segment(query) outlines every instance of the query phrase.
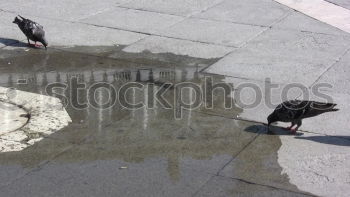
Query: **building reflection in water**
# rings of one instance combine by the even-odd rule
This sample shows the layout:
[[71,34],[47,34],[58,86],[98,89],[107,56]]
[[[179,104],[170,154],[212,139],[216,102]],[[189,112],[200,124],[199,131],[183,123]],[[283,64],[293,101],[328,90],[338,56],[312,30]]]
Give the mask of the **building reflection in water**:
[[[141,162],[148,157],[163,157],[168,159],[168,171],[172,178],[176,180],[180,177],[180,161],[182,157],[191,157],[195,159],[209,159],[215,154],[231,154],[233,147],[226,140],[235,140],[229,137],[237,135],[230,129],[219,129],[227,123],[232,124],[232,120],[220,118],[212,118],[205,114],[214,114],[234,116],[241,112],[239,108],[224,109],[223,103],[225,99],[232,102],[231,92],[224,92],[218,89],[214,93],[214,109],[205,109],[203,103],[199,109],[183,110],[178,106],[173,109],[165,109],[153,98],[154,108],[144,107],[140,109],[127,109],[118,103],[107,109],[97,109],[89,105],[86,109],[75,109],[69,102],[66,108],[74,122],[64,130],[67,139],[73,138],[80,132],[85,132],[89,140],[70,153],[68,160],[73,161],[77,159],[93,160],[98,159],[122,159],[128,162]],[[89,87],[98,82],[108,82],[117,90],[128,82],[139,82],[145,85],[150,84],[156,84],[152,86],[147,86],[143,89],[132,89],[126,92],[125,96],[128,102],[135,103],[148,103],[150,98],[148,88],[154,88],[154,92],[160,89],[165,82],[176,84],[182,82],[191,82],[203,87],[206,75],[199,72],[199,68],[195,66],[189,67],[160,67],[152,66],[152,68],[132,66],[128,68],[124,67],[105,66],[100,68],[84,66],[71,69],[67,68],[61,69],[57,68],[50,71],[36,71],[24,73],[12,72],[4,72],[0,74],[0,83],[5,86],[12,87],[22,90],[44,94],[46,86],[51,83],[60,82],[68,85],[67,91],[63,92],[69,101],[76,100],[80,104],[88,103],[88,96],[87,89],[81,89],[75,99],[70,93],[70,79],[77,78],[79,82]],[[165,99],[171,104],[178,104],[181,100],[175,93],[175,89],[170,87],[164,95]],[[111,97],[105,89],[98,89],[95,96],[97,101],[104,104]],[[181,99],[187,102],[193,101],[195,96],[193,91],[184,91]],[[224,78],[216,75],[213,82],[222,82]],[[39,159],[45,160],[45,154],[48,158],[51,151],[46,151]],[[27,84],[17,84],[19,79],[27,79]],[[182,118],[176,120],[175,116],[182,112]],[[41,65],[48,64],[46,59]],[[34,160],[35,165],[41,161]],[[31,151],[29,146],[25,151]]]

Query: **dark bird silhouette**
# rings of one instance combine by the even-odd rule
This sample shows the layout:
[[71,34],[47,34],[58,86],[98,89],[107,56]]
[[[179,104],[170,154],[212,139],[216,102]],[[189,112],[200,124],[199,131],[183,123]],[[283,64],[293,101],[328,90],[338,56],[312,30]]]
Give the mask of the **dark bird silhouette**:
[[[269,128],[270,124],[277,121],[286,122],[291,122],[291,126],[285,129],[291,130],[294,135],[298,129],[302,124],[302,119],[316,116],[326,112],[338,111],[340,109],[335,109],[336,104],[330,103],[324,103],[315,101],[299,100],[290,100],[282,103],[278,105],[274,111],[269,115],[267,119],[268,123],[268,133],[272,133]],[[297,125],[294,129],[292,128]]]
[[21,30],[25,35],[27,37],[28,45],[31,45],[29,40],[31,40],[35,42],[34,46],[38,46],[36,44],[36,42],[38,42],[42,43],[46,50],[48,43],[45,38],[45,32],[42,26],[39,24],[35,22],[18,15],[18,17],[15,17],[13,23],[17,24]]

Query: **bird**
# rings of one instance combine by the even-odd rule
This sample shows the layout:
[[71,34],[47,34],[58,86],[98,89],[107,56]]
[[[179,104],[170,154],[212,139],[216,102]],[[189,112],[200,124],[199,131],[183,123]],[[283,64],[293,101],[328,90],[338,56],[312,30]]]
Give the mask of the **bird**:
[[[331,103],[326,103],[314,101],[304,100],[288,100],[278,105],[272,113],[267,117],[268,125],[268,133],[271,134],[273,133],[270,130],[270,124],[277,121],[286,122],[291,122],[291,126],[287,127],[286,129],[291,131],[293,135],[297,133],[296,132],[302,124],[302,119],[316,116],[326,112],[338,111],[340,109],[334,108],[337,104]],[[292,128],[297,125],[294,129]]]
[[29,19],[27,19],[19,15],[17,16],[16,16],[13,22],[14,23],[18,25],[18,26],[25,35],[27,37],[28,45],[31,45],[29,40],[31,40],[35,42],[34,46],[37,46],[36,42],[38,42],[42,43],[46,50],[47,48],[48,43],[45,37],[45,32],[42,26],[39,24]]

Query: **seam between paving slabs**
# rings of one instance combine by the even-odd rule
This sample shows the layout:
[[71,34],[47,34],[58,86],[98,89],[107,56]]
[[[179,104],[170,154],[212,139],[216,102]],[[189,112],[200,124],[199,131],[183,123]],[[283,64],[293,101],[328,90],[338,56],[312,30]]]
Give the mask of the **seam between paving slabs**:
[[[306,193],[300,192],[298,192],[282,188],[279,188],[274,186],[261,184],[253,182],[238,178],[229,177],[223,176],[225,175],[220,175],[220,172],[236,158],[258,138],[261,134],[262,133],[259,133],[249,142],[234,156],[220,169],[219,169],[217,173],[212,176],[204,183],[200,186],[200,188],[191,196],[196,196],[201,189],[211,180],[215,177],[220,177],[227,178],[245,183],[259,186],[268,187],[273,189],[285,191],[297,194],[301,194],[309,196],[314,196]],[[262,123],[260,122],[247,120],[236,118],[230,118],[223,116],[211,114],[209,114],[201,112],[196,112],[194,113],[199,113],[206,114],[212,116],[217,116],[229,119],[239,120],[241,121],[257,123]]]
[[[262,34],[269,29],[270,29],[276,24],[277,24],[285,18],[289,16],[293,13],[292,11],[288,11],[285,15],[275,21],[271,24],[267,26],[265,26],[250,24],[228,21],[220,21],[221,22],[246,25],[253,26],[266,27],[266,29],[256,35],[244,42],[239,46],[227,45],[220,44],[209,42],[200,41],[180,38],[153,33],[149,33],[140,31],[126,29],[115,27],[100,25],[77,21],[64,20],[55,18],[38,16],[36,15],[30,15],[28,16],[32,16],[45,19],[54,20],[63,22],[74,23],[83,24],[85,25],[111,29],[141,34],[146,35],[145,37],[130,44],[128,45],[134,44],[146,38],[151,35],[156,36],[167,38],[170,38],[180,40],[189,41],[206,44],[236,48],[240,48],[244,46],[250,41]],[[180,23],[189,18],[193,18],[202,19],[202,18],[193,16],[203,12],[222,3],[223,3],[223,1],[216,4],[201,11],[201,12],[190,15],[182,20],[178,22],[173,24],[166,28],[165,29],[169,28],[179,23]],[[9,10],[0,9],[0,11],[9,13],[13,13],[15,14],[16,12]],[[170,15],[172,14],[157,12],[145,10],[145,12],[151,12]],[[314,32],[310,32],[312,33],[319,34],[332,35],[334,34],[329,34]],[[218,21],[220,20],[207,19],[204,20],[219,22]],[[234,51],[232,51],[222,57],[224,57]],[[301,32],[307,32],[309,31],[305,31],[299,30]],[[299,31],[297,30],[290,30],[293,31]],[[179,16],[177,15],[173,15],[174,16]],[[131,9],[133,8],[129,8],[127,9]],[[137,10],[139,9],[134,9]]]
[[70,144],[70,145],[48,159],[41,162],[30,170],[18,176],[14,179],[6,183],[7,184],[0,185],[0,188],[4,188],[12,184],[16,181],[19,180],[24,177],[30,174],[41,170],[43,167],[51,162],[52,162],[52,160],[64,154],[75,147],[84,142],[91,135],[85,135],[80,141],[75,144]]
[[346,52],[343,52],[341,56],[336,59],[334,63],[333,63],[321,74],[320,75],[309,87],[310,88],[314,85],[320,80],[322,76],[332,68],[339,62],[340,62],[347,53],[350,52],[350,46],[349,48],[344,51]]
[[[214,43],[187,39],[178,38],[170,36],[166,36],[154,33],[150,33],[139,31],[126,29],[115,27],[101,25],[93,24],[85,22],[77,21],[80,20],[80,19],[72,21],[68,20],[57,19],[55,18],[38,16],[36,15],[30,15],[28,16],[32,16],[45,19],[54,20],[63,22],[74,23],[82,24],[91,26],[107,28],[112,29],[129,32],[137,33],[147,35],[152,35],[162,37],[175,39],[189,41],[195,42],[220,46],[232,47],[234,48],[237,46],[227,45],[222,45]],[[164,30],[182,22],[187,19],[193,16],[194,14],[193,14],[186,17],[182,20],[169,26],[169,27],[164,28]],[[196,13],[195,14],[198,14],[203,12],[223,2],[222,0],[221,2],[205,9],[200,12]],[[0,9],[0,11],[10,13],[16,13],[15,11]],[[133,43],[133,44],[145,39],[147,36],[143,38]],[[156,12],[156,13],[163,14],[163,13]],[[147,12],[153,12],[151,11],[144,11]],[[172,15],[170,14],[165,14],[168,15]],[[133,8],[129,8],[127,9],[131,9]]]
[[225,164],[217,171],[216,175],[219,175],[224,168],[228,165],[235,159],[247,148],[260,136],[260,133],[259,133],[255,135],[252,140],[247,143],[240,151],[236,154]]
[[[255,135],[251,141],[250,141],[236,154],[227,162],[211,177],[204,183],[200,186],[198,190],[192,195],[190,196],[196,196],[201,189],[211,180],[215,177],[219,176],[221,175],[219,175],[222,170],[238,156],[247,148],[260,136],[260,133],[259,133]],[[196,112],[194,113],[199,113],[206,114],[212,116],[217,116],[229,119],[236,119],[234,118],[230,118],[218,115],[204,113],[202,112]],[[253,121],[250,121],[243,120],[241,121],[251,122]],[[257,184],[255,183],[250,183],[253,184]],[[249,181],[245,181],[243,182],[247,182]],[[242,181],[244,180],[239,180]]]
[[[180,15],[169,13],[164,12],[160,11],[148,10],[140,8],[132,8],[124,6],[128,3],[124,4],[121,4],[123,5],[117,6],[117,7],[129,9],[142,11],[155,13],[160,14],[164,14],[174,16],[184,17],[185,19],[193,17],[193,16],[204,12],[210,9],[223,3],[226,0],[221,0],[221,1],[213,5],[207,7],[202,10],[201,10],[197,12],[195,12],[185,16],[184,15]],[[180,21],[181,22],[184,20]]]
[[[85,135],[81,140],[74,144],[72,143],[67,147],[65,148],[61,151],[49,158],[48,159],[41,162],[34,167],[30,170],[20,175],[19,175],[14,179],[5,184],[1,185],[0,184],[0,188],[3,188],[8,186],[12,184],[16,181],[22,178],[27,175],[37,171],[39,171],[46,165],[52,161],[50,160],[52,160],[67,152],[80,144],[86,141],[91,135]],[[60,141],[59,139],[55,139],[56,140]],[[48,138],[50,139],[54,139],[54,138]]]
[[265,187],[271,188],[273,189],[285,191],[293,193],[300,194],[308,196],[315,196],[307,193],[294,191],[286,189],[273,186],[269,185],[261,184],[249,181],[247,181],[243,179],[238,178],[228,177],[221,175],[217,175],[217,177],[219,177],[231,179],[237,181],[243,182],[243,183],[255,185]]
[[[346,35],[342,35],[329,33],[316,32],[305,30],[290,29],[287,27],[276,27],[276,29],[278,29],[294,31],[306,32],[318,34],[325,35],[341,36],[343,37]],[[289,8],[293,10],[292,13],[297,13],[303,15],[303,16],[312,20],[314,20],[326,25],[327,25],[336,29],[342,32],[346,33],[348,33],[343,30],[339,29],[339,28],[334,26],[318,20],[304,13],[289,7]],[[276,1],[275,2],[283,6],[287,6]],[[277,25],[281,23],[282,21],[277,22],[279,23],[277,23],[273,25]],[[350,36],[350,33],[349,34]]]
[[196,192],[195,191],[193,195],[190,195],[193,197],[197,195],[199,191],[201,191],[202,188],[210,181],[215,177],[218,177],[220,172],[230,163],[238,156],[248,147],[255,141],[260,134],[256,134],[256,136],[254,136],[254,138],[250,141],[236,154],[227,162],[217,171],[217,173],[210,177],[206,182],[202,184]]
[[195,12],[195,13],[184,16],[185,15],[180,15],[169,13],[164,12],[160,11],[148,10],[141,8],[132,8],[124,6],[127,4],[127,3],[116,6],[118,7],[128,9],[136,10],[141,11],[156,13],[160,14],[164,14],[174,16],[180,17],[189,18],[193,16],[201,13],[207,11],[207,10],[212,8],[223,3],[226,0],[221,0],[221,1],[215,4],[204,9],[199,11],[200,12]]
[[[190,41],[199,43],[208,44],[219,46],[231,47],[235,48],[238,46],[229,45],[225,45],[209,42],[200,41],[188,39],[179,38],[171,36],[165,36],[160,34],[154,33],[150,33],[139,31],[126,29],[115,27],[100,25],[88,23],[87,22],[75,21],[65,20],[48,17],[43,17],[34,15],[30,15],[28,16],[32,16],[45,19],[54,20],[63,22],[74,23],[82,24],[91,26],[100,27],[118,30],[123,31],[136,33],[150,36],[151,35],[167,38],[170,38],[179,40]],[[192,17],[194,14],[193,14],[186,17],[182,20],[167,27],[162,30],[164,30],[180,23],[187,19]],[[199,14],[223,2],[223,1],[219,3],[205,9],[200,12],[195,14]],[[16,12],[8,10],[0,9],[0,11],[11,13],[16,13]],[[132,44],[139,42],[144,39],[148,37],[147,36],[133,43]],[[237,23],[229,22],[235,24],[240,24],[238,23]],[[209,19],[205,20],[211,21],[213,21]],[[249,24],[251,26],[255,26],[250,24]],[[147,12],[151,12],[149,11],[144,11]],[[159,13],[162,14],[164,13]],[[171,14],[166,14],[169,15]]]
[[329,3],[343,8],[349,10],[348,8],[344,7],[338,3],[327,0],[323,0]]
[[[230,163],[242,152],[254,142],[260,135],[261,134],[257,134],[250,142],[244,146],[242,150],[241,150],[228,162],[215,174],[217,175],[212,176],[203,186],[211,180],[214,176],[225,177],[218,174]],[[242,47],[245,45],[251,40],[257,37],[265,32],[269,29],[270,29],[272,25],[268,28],[264,30],[252,38],[245,42],[240,46],[238,47]],[[349,51],[349,49],[333,64],[323,73],[321,75],[315,82],[318,81],[321,76],[331,68],[338,62],[339,62],[344,55]],[[50,159],[53,159],[64,153],[72,148],[77,145],[73,145],[57,154],[53,157]],[[144,34],[147,35],[154,35],[152,34],[147,34],[143,32],[131,31],[123,29],[119,29],[120,30]],[[251,184],[260,185],[255,183],[249,182],[242,179],[237,179],[233,178],[231,179],[237,180]],[[49,160],[46,161],[41,163],[37,166],[39,168],[45,165],[51,161]],[[204,11],[222,3],[224,1],[221,1],[221,2],[205,9],[198,13],[204,12]],[[20,177],[18,177],[18,179],[32,172],[33,172],[37,171],[36,170],[35,168],[24,175]],[[281,189],[275,187],[266,185],[261,185],[263,186],[272,187],[270,188]],[[213,44],[211,43],[195,41],[193,42],[196,42],[208,44]],[[285,17],[289,16],[287,13],[287,15],[283,17],[278,21],[282,21]],[[95,25],[94,26],[109,28],[111,27]],[[173,39],[186,40],[188,39],[183,39],[175,38]],[[83,23],[82,24],[92,25],[94,24]],[[12,181],[11,181],[8,185],[15,181],[16,179]],[[184,20],[191,17],[192,16],[188,16]],[[253,121],[245,120],[244,121],[252,122]],[[76,23],[76,22],[69,21],[69,22]],[[82,139],[85,140],[87,136]],[[160,36],[162,37],[166,37],[168,36]],[[201,190],[199,189],[195,194],[199,191]],[[173,38],[174,37],[167,37],[169,38]],[[118,28],[112,28],[114,29],[118,29]],[[192,40],[187,40],[189,41],[194,41]],[[4,47],[0,47],[2,48],[6,47],[5,45]],[[179,22],[179,23],[183,21],[183,20]],[[231,53],[230,51],[228,54]],[[174,25],[178,23],[173,24]],[[16,43],[18,42],[13,42]],[[235,119],[237,118],[232,118]],[[288,191],[290,190],[285,190]],[[296,193],[298,192],[293,192]]]
[[[242,48],[248,44],[248,42],[252,41],[253,40],[266,32],[271,29],[272,29],[273,25],[277,24],[278,23],[283,20],[289,16],[294,12],[290,11],[288,12],[280,18],[270,24],[267,28],[263,30],[259,33],[254,36],[251,36],[253,37],[249,39],[244,42],[239,46],[236,48]],[[223,59],[224,58],[233,52],[234,50],[221,57],[220,59]],[[206,69],[210,67],[211,65],[206,68]],[[201,70],[204,72],[205,72],[205,70]]]
[[[28,116],[26,123],[21,126],[20,127],[15,129],[8,132],[9,133],[12,132],[16,131],[21,129],[27,125],[31,119],[31,114],[30,109],[27,108],[21,105],[15,103],[8,100],[7,100],[0,98],[0,102],[2,102],[10,104],[15,106],[19,108],[24,110],[27,114],[29,117]],[[6,134],[8,134],[6,133],[2,134],[0,134],[0,139],[2,139],[2,136]],[[15,141],[13,142],[21,142],[19,141],[13,140]]]
[[49,163],[50,161],[51,160],[62,154],[71,149],[75,146],[73,145],[72,145],[67,148],[64,149],[60,152],[56,154],[52,157],[47,160],[45,160],[41,162],[30,170],[24,173],[19,175],[15,178],[7,182],[6,184],[0,185],[0,188],[4,188],[12,184],[16,181],[22,178],[27,175],[37,171],[40,171],[42,167]]
[[218,175],[214,175],[212,176],[206,181],[204,181],[206,182],[202,184],[191,196],[191,197],[195,197],[202,189],[205,185],[209,183],[209,181],[210,181],[215,177]]

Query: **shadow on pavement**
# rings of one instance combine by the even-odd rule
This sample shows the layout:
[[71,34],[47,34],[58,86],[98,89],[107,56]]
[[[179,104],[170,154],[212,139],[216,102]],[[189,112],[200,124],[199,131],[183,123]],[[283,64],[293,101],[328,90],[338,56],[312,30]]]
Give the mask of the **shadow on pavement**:
[[308,140],[325,144],[335,145],[342,146],[350,146],[350,136],[310,136],[306,137],[296,137],[294,138],[299,139]]
[[[244,129],[244,131],[248,132],[264,134],[269,135],[294,135],[291,132],[279,127],[274,126],[270,126],[270,130],[274,133],[270,134],[268,134],[267,131],[267,126],[265,125],[253,125]],[[296,135],[296,136],[300,136],[304,134],[302,133],[297,132]]]
[[16,44],[15,46],[17,47],[21,47],[28,46],[28,44],[24,42],[18,40],[6,38],[1,38],[0,36],[0,43],[5,45],[9,45]]
[[[303,136],[302,137],[303,133],[298,132],[295,137],[295,139],[309,140],[312,141],[320,143],[342,146],[350,146],[350,136]],[[244,131],[254,133],[258,133],[263,134],[270,135],[268,134],[267,133],[267,126],[265,125],[252,125],[245,128]],[[274,126],[271,126],[271,130],[273,131],[273,135],[293,135],[288,131],[282,128]]]

